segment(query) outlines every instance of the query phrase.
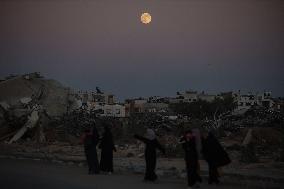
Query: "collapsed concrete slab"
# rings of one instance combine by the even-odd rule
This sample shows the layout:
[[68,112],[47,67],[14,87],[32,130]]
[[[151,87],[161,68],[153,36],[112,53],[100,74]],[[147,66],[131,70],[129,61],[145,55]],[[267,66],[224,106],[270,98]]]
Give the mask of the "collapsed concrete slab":
[[20,102],[23,104],[29,104],[32,100],[32,98],[28,97],[24,97],[20,99]]
[[16,141],[22,137],[27,131],[27,130],[36,126],[38,122],[39,118],[38,109],[38,107],[36,106],[28,118],[27,122],[25,124],[12,138],[8,143],[11,144],[11,143]]
[[252,135],[252,129],[249,129],[242,143],[242,146],[246,146],[250,144],[252,141],[253,136]]

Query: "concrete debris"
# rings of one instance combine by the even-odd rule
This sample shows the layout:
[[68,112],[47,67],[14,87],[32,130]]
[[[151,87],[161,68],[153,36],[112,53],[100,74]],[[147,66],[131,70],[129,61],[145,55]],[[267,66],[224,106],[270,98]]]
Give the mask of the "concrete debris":
[[246,146],[250,144],[252,140],[252,129],[249,129],[247,133],[245,138],[242,143],[243,146]]
[[24,126],[15,134],[9,142],[10,145],[11,143],[16,141],[22,137],[26,132],[27,130],[32,128],[35,127],[39,119],[38,111],[38,107],[36,106],[32,112],[30,116],[28,116],[28,119]]
[[20,101],[22,104],[29,104],[32,100],[32,98],[28,97],[23,97],[25,98],[21,98]]

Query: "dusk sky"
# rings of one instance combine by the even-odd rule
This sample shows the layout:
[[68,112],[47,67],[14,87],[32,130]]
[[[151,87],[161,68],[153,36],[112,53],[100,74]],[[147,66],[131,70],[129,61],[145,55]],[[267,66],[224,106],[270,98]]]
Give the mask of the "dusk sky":
[[[94,90],[97,85],[104,91],[112,92],[121,99],[133,97],[156,95],[167,96],[174,96],[176,92],[190,89],[215,93],[222,91],[241,90],[245,92],[271,90],[274,96],[284,96],[284,1],[278,0],[20,0],[0,0],[0,77],[4,77],[10,74],[19,74],[39,71],[46,77],[58,80],[65,85],[77,89]],[[143,12],[149,12],[152,17],[152,22],[146,25],[141,23],[140,17]]]

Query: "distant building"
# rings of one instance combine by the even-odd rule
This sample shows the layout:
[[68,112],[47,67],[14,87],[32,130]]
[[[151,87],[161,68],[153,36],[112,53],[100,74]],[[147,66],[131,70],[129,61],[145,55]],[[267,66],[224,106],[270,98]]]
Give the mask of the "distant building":
[[96,87],[96,92],[92,91],[78,91],[70,90],[70,95],[71,95],[76,98],[76,101],[79,107],[88,111],[95,110],[97,111],[98,116],[104,116],[121,117],[125,117],[125,108],[124,106],[117,103],[113,94],[110,94],[104,93],[97,88]]
[[117,117],[121,118],[126,117],[125,106],[119,104],[115,104],[109,105],[111,104],[108,104],[104,105],[100,105],[96,106],[96,110],[102,110],[101,113],[100,115],[99,113],[99,116],[112,117]]
[[199,99],[197,100],[203,100],[204,101],[211,102],[215,100],[216,99],[216,95],[206,94],[203,92],[199,94],[198,94],[197,98]]
[[167,97],[153,96],[148,98],[148,103],[167,103],[168,105],[169,101],[169,98]]
[[147,103],[147,99],[142,98],[139,98],[135,99],[129,99],[125,100],[126,115],[129,116],[134,113],[141,113],[145,112],[145,104]]
[[198,95],[197,91],[186,91],[185,93],[181,94],[178,95],[178,98],[182,98],[183,100],[183,102],[187,103],[196,102],[198,99]]
[[258,103],[264,107],[268,108],[272,108],[274,104],[274,102],[272,98],[272,93],[270,92],[265,92],[263,93],[258,95]]
[[257,101],[256,96],[251,94],[246,94],[248,95],[238,95],[236,99],[237,99],[237,109],[239,110],[246,109],[250,109],[253,105],[257,105]]
[[273,100],[275,101],[274,102],[273,109],[277,111],[284,112],[284,98],[277,98]]
[[116,104],[115,96],[111,94],[108,94],[100,92],[101,93],[95,92],[83,91],[79,91],[75,94],[74,95],[79,101],[80,99],[82,103],[82,107],[85,108],[91,109],[95,108],[95,106],[109,105]]
[[208,101],[206,102],[211,102],[216,99],[216,95],[207,94],[203,92],[201,93],[196,92],[198,91],[185,91],[184,93],[180,92],[177,92],[177,97],[173,98],[170,98],[169,101],[170,104],[179,103],[190,103],[195,102],[199,100]]
[[152,97],[147,98],[149,99],[142,98],[130,99],[125,100],[126,115],[129,116],[132,114],[143,113],[152,112],[150,113],[162,112],[160,111],[164,112],[168,111],[168,106],[169,106],[167,102],[168,102],[168,98],[164,98],[156,96]]
[[151,113],[160,112],[164,112],[168,111],[169,105],[165,103],[151,103],[153,102],[144,104],[144,111],[147,112],[153,112]]
[[235,98],[237,103],[237,107],[236,110],[247,110],[251,108],[253,106],[262,106],[268,108],[272,108],[274,104],[274,102],[272,98],[271,92],[258,93],[254,94],[251,93],[243,95],[239,91],[236,95],[235,93]]

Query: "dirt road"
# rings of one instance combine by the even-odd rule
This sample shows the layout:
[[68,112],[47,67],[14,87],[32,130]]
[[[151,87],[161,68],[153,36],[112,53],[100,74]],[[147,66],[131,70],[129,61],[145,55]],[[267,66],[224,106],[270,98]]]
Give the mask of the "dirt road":
[[[56,189],[78,189],[124,189],[128,188],[143,189],[156,189],[160,188],[167,189],[186,189],[186,180],[160,178],[157,183],[148,183],[142,182],[143,175],[122,175],[118,174],[108,175],[90,175],[86,174],[86,167],[69,166],[40,161],[26,160],[0,159],[0,189],[21,189],[26,188],[49,189],[49,188]],[[209,186],[206,182],[200,186],[205,189],[210,188],[226,189],[230,188],[235,189],[244,187],[233,186],[226,183],[220,186]]]

